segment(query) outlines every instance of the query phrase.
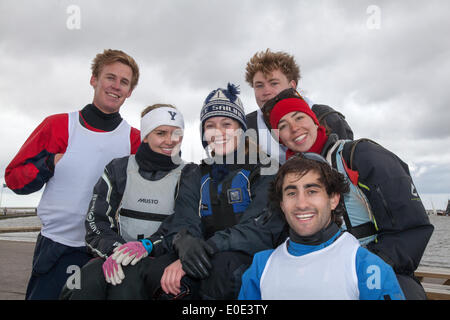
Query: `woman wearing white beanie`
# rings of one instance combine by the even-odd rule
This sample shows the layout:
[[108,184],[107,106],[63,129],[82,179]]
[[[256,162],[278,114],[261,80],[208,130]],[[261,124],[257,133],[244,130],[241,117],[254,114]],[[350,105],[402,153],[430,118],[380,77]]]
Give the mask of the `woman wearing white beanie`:
[[81,270],[82,290],[70,290],[66,285],[63,290],[62,298],[106,299],[108,294],[108,283],[115,285],[120,284],[124,278],[123,266],[136,264],[152,251],[152,242],[146,239],[157,231],[162,221],[172,214],[180,181],[189,170],[198,167],[194,164],[185,164],[180,157],[180,149],[183,136],[184,122],[182,114],[172,105],[158,104],[145,108],[142,113],[141,124],[141,144],[136,154],[112,160],[105,168],[104,172],[95,186],[86,221],[86,243],[94,255],[103,258],[93,260]]

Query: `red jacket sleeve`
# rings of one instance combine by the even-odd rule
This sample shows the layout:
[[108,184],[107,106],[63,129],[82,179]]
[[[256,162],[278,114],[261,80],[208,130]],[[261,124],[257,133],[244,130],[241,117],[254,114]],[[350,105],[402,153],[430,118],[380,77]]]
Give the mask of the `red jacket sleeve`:
[[131,127],[130,137],[131,153],[132,154],[136,154],[137,151],[141,142],[140,137],[140,131],[137,129],[133,127]]
[[28,194],[39,190],[53,176],[54,168],[53,161],[55,153],[65,153],[68,142],[68,114],[57,114],[48,117],[36,128],[25,142],[11,162],[10,162],[5,171],[5,179],[7,186],[17,194]]

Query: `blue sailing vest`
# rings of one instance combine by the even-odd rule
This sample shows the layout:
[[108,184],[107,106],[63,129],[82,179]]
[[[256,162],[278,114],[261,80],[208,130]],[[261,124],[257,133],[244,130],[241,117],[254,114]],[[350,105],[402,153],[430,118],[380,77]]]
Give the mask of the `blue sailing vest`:
[[216,231],[222,230],[233,226],[238,223],[242,214],[247,208],[251,201],[250,184],[249,178],[251,171],[245,169],[241,169],[230,174],[221,182],[217,184],[212,177],[208,167],[203,167],[202,172],[199,211],[199,215],[202,219],[203,224],[205,228],[205,237],[208,238],[213,235]]

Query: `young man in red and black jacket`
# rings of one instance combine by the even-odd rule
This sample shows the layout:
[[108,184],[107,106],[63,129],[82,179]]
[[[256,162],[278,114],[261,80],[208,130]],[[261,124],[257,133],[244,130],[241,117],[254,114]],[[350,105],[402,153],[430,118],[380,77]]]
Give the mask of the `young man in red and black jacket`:
[[90,258],[85,246],[85,232],[84,223],[94,184],[102,174],[104,166],[114,158],[136,153],[140,140],[140,131],[130,126],[119,114],[120,108],[133,91],[139,80],[139,69],[134,59],[122,51],[109,49],[97,55],[93,61],[90,83],[94,90],[93,102],[79,111],[52,115],[46,118],[33,132],[7,167],[5,173],[5,180],[9,188],[18,194],[29,194],[39,190],[46,184],[45,190],[38,206],[37,213],[42,223],[42,228],[37,241],[33,261],[33,268],[25,299],[57,299],[68,276],[67,267],[73,265],[83,266]]

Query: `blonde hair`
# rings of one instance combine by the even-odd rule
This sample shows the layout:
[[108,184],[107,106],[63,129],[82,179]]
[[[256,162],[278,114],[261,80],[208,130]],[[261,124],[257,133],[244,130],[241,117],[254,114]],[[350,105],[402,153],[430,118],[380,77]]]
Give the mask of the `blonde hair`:
[[110,49],[106,49],[101,53],[97,54],[93,60],[91,65],[92,75],[98,78],[104,66],[117,62],[123,63],[128,66],[132,69],[131,90],[133,90],[137,84],[140,76],[139,72],[139,68],[137,64],[134,59],[123,51]]
[[278,69],[287,77],[288,81],[294,80],[297,86],[300,78],[300,71],[299,67],[295,61],[294,57],[284,52],[272,52],[269,48],[265,51],[257,52],[250,60],[247,64],[246,69],[246,80],[252,88],[253,86],[253,79],[256,73],[259,71],[263,73],[266,76]]
[[141,118],[145,116],[148,113],[153,110],[158,108],[167,107],[175,109],[177,109],[176,107],[170,104],[152,104],[154,105],[148,106],[141,112]]

